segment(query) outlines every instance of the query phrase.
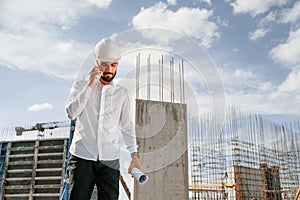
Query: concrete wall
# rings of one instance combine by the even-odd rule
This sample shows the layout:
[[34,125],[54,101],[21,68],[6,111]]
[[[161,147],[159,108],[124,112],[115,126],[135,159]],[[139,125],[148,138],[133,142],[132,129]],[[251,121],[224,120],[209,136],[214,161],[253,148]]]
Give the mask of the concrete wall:
[[235,190],[235,197],[234,199],[238,200],[249,199],[253,198],[254,199],[263,199],[263,190],[265,189],[264,176],[263,171],[260,169],[251,168],[242,166],[233,166],[234,180],[235,185],[236,183]]
[[139,146],[140,157],[143,166],[143,170],[149,177],[149,181],[144,185],[140,185],[135,180],[134,189],[134,200],[151,200],[155,199],[174,200],[183,200],[188,199],[188,166],[187,143],[187,131],[186,104],[171,103],[142,100],[136,100],[136,108],[137,142]]

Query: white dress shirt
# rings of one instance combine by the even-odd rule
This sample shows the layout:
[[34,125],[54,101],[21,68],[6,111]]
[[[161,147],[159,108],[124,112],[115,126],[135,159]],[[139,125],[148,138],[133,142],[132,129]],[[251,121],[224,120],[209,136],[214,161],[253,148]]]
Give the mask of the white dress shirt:
[[70,119],[76,119],[76,126],[70,150],[71,154],[87,160],[111,160],[118,159],[120,155],[120,136],[123,136],[125,142],[130,153],[137,152],[137,148],[135,134],[134,126],[131,120],[130,111],[130,100],[128,90],[114,83],[106,85],[99,83],[92,88],[87,85],[88,81],[76,81],[72,86],[66,106],[66,110],[67,114]]

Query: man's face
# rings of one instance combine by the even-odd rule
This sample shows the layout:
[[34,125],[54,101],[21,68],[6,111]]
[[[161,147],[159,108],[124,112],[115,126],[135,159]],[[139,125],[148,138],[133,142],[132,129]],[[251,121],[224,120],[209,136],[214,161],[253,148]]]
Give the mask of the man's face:
[[114,78],[115,77],[118,65],[118,62],[116,61],[112,62],[108,62],[98,61],[97,59],[97,64],[100,69],[103,73],[102,77],[101,75],[101,79],[102,79],[107,82],[111,82]]

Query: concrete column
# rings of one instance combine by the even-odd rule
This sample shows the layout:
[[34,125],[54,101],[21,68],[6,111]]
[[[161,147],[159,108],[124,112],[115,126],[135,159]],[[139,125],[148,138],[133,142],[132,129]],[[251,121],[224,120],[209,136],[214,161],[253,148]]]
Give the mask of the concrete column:
[[149,181],[144,185],[140,185],[135,180],[134,189],[134,200],[151,200],[155,199],[174,200],[188,200],[188,165],[187,142],[187,117],[186,104],[173,103],[143,100],[136,100],[136,109],[137,141],[139,147],[140,157],[143,166],[143,170],[149,177]]

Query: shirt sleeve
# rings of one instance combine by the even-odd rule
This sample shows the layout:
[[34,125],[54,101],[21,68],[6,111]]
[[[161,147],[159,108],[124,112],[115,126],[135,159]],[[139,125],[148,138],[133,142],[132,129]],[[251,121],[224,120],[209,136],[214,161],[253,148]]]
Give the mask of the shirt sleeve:
[[76,119],[78,117],[85,107],[87,103],[92,90],[92,88],[88,87],[87,83],[83,81],[76,81],[73,85],[70,92],[66,105],[65,109],[68,117],[69,118],[72,120]]
[[136,143],[136,139],[135,128],[130,116],[131,112],[130,105],[130,99],[128,94],[126,94],[125,97],[122,109],[120,123],[121,127],[121,131],[123,135],[124,140],[130,153],[137,152],[137,149],[138,147]]

